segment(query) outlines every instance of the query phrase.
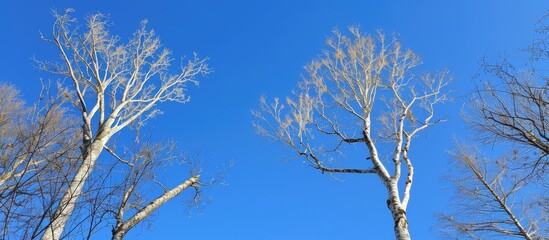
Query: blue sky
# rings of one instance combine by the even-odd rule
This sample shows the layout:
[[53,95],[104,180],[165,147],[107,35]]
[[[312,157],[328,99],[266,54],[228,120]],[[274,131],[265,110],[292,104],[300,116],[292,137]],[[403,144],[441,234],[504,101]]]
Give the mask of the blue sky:
[[443,180],[445,172],[452,171],[447,152],[451,150],[453,137],[464,138],[468,135],[460,116],[464,97],[472,83],[471,76],[476,73],[479,61],[483,55],[495,56],[499,53],[524,56],[520,50],[531,41],[536,21],[548,12],[549,2],[540,0],[532,1],[345,1],[288,1],[140,1],[1,1],[0,6],[0,52],[0,81],[13,83],[20,88],[28,102],[36,100],[40,87],[39,79],[53,77],[34,69],[31,56],[51,59],[57,56],[54,48],[40,39],[39,31],[46,33],[51,29],[52,19],[50,9],[75,8],[78,16],[99,12],[110,14],[113,24],[110,31],[127,39],[142,19],[147,18],[166,46],[174,52],[174,56],[189,55],[194,51],[210,58],[209,62],[214,71],[196,88],[190,88],[191,102],[185,105],[165,104],[160,108],[165,112],[148,126],[158,139],[174,139],[186,147],[200,149],[201,155],[209,160],[210,169],[235,161],[225,180],[229,185],[212,188],[208,193],[209,203],[189,217],[181,205],[183,198],[177,199],[161,208],[150,228],[146,224],[131,231],[127,239],[393,239],[392,222],[385,204],[386,193],[378,179],[373,175],[329,177],[294,160],[292,153],[280,145],[256,135],[251,125],[251,110],[257,107],[259,95],[288,96],[304,72],[303,66],[320,53],[325,39],[334,27],[343,28],[358,24],[368,33],[382,28],[386,33],[399,33],[402,44],[422,56],[425,70],[449,69],[455,80],[451,85],[454,101],[439,108],[439,117],[448,119],[447,123],[437,126],[418,138],[413,147],[416,175],[408,212],[411,235],[417,239],[436,239],[435,214],[447,208],[451,194]]

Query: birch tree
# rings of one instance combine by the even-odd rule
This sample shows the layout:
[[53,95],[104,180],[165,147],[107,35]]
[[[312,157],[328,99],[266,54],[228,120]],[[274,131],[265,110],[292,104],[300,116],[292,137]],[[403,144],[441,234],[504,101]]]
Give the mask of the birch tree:
[[[118,157],[110,140],[124,129],[141,126],[149,119],[160,113],[156,106],[164,101],[185,103],[190,100],[186,93],[188,85],[197,85],[199,77],[210,72],[205,60],[194,56],[187,60],[182,59],[179,70],[175,72],[171,71],[171,66],[174,61],[169,50],[163,48],[160,41],[153,30],[148,30],[144,21],[130,39],[125,44],[120,37],[110,34],[108,30],[109,24],[104,14],[94,14],[88,17],[84,26],[79,26],[77,20],[71,16],[72,10],[70,9],[62,13],[54,13],[55,21],[52,28],[51,37],[43,37],[57,48],[61,58],[59,62],[37,61],[40,68],[63,78],[70,92],[65,95],[80,114],[82,139],[80,144],[81,162],[58,203],[48,225],[43,231],[42,239],[60,239],[75,209],[75,205],[82,196],[84,187],[89,183],[90,177],[104,158],[100,158],[104,150],[117,159],[124,160]],[[187,187],[197,183],[199,175],[190,177],[174,188],[164,193],[140,211],[137,217],[122,227],[124,233],[164,203],[177,195]]]
[[[406,212],[410,198],[414,175],[413,158],[409,153],[412,141],[420,132],[442,121],[435,119],[435,106],[447,100],[444,89],[450,79],[446,71],[430,74],[415,75],[414,70],[421,62],[420,57],[410,50],[404,49],[396,39],[387,40],[383,33],[379,32],[375,35],[365,35],[356,27],[350,27],[348,36],[336,30],[333,36],[326,41],[327,49],[318,57],[305,67],[306,73],[293,97],[287,97],[284,102],[276,97],[271,103],[262,97],[260,101],[260,109],[252,113],[257,117],[254,124],[259,134],[285,144],[312,167],[324,173],[371,174],[377,176],[387,191],[387,206],[394,222],[394,232],[396,239],[410,239],[408,220]],[[357,157],[346,159],[344,155]]]

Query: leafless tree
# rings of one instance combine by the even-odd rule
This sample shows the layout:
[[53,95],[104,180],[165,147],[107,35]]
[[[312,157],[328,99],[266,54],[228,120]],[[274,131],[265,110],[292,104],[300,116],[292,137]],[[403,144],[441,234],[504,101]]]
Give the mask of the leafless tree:
[[549,147],[549,120],[545,117],[549,117],[549,83],[546,68],[549,59],[546,45],[547,27],[542,19],[540,23],[540,36],[529,49],[531,57],[524,67],[516,67],[505,58],[495,63],[489,63],[486,59],[482,64],[482,72],[479,76],[477,85],[472,93],[472,99],[469,104],[466,119],[474,129],[478,137],[472,144],[479,143],[485,147],[473,149],[461,145],[455,153],[456,165],[461,170],[451,176],[457,187],[456,206],[453,212],[442,216],[443,230],[451,235],[467,237],[475,239],[487,238],[518,237],[526,239],[549,239],[549,217],[549,187],[546,174],[548,165]]
[[[305,67],[307,74],[301,82],[295,97],[287,97],[284,105],[277,97],[272,104],[261,98],[260,110],[252,112],[256,117],[254,124],[259,133],[287,145],[313,167],[324,173],[374,174],[379,178],[387,190],[388,196],[387,205],[394,221],[394,230],[396,239],[410,239],[406,211],[410,197],[414,173],[413,162],[409,152],[412,141],[421,131],[440,122],[434,119],[435,105],[446,100],[444,89],[450,79],[446,70],[436,74],[424,74],[418,77],[412,72],[422,61],[413,51],[404,49],[394,37],[389,42],[381,32],[374,36],[363,35],[357,27],[349,27],[349,37],[336,30],[333,37],[327,40],[328,50]],[[353,156],[349,160],[344,156]],[[402,174],[406,174],[402,181]],[[364,149],[367,153],[364,157]]]
[[[82,190],[90,184],[99,166],[106,165],[106,157],[99,158],[103,150],[129,168],[136,167],[117,155],[115,148],[110,140],[123,130],[132,127],[140,127],[149,119],[160,113],[156,107],[158,103],[167,101],[185,103],[189,101],[186,91],[187,84],[198,84],[198,78],[210,71],[204,59],[199,59],[196,55],[186,62],[182,61],[179,72],[173,74],[169,72],[173,61],[170,50],[163,49],[159,39],[152,30],[147,30],[145,20],[127,43],[122,43],[121,38],[110,34],[108,30],[108,22],[104,14],[95,14],[88,17],[85,26],[78,26],[77,20],[71,16],[73,10],[69,9],[62,14],[54,13],[55,21],[52,30],[52,36],[43,38],[58,48],[61,58],[61,62],[52,62],[37,60],[39,68],[62,77],[70,84],[64,85],[67,90],[66,97],[77,109],[82,120],[80,149],[82,157],[78,167],[68,184],[52,214],[48,216],[49,221],[44,229],[40,231],[44,240],[57,239],[62,237],[69,221],[73,215],[77,201],[90,194]],[[200,176],[194,175],[159,196],[129,219],[117,218],[120,222],[113,232],[115,240],[122,237],[129,229],[149,215],[162,204],[176,196],[188,187],[196,185]],[[132,192],[130,183],[126,191]],[[122,197],[123,204],[129,200]]]
[[549,213],[547,203],[549,199],[546,194],[549,189],[546,185],[532,185],[523,177],[530,174],[532,170],[523,168],[511,168],[517,161],[521,161],[523,156],[517,151],[511,154],[507,153],[501,157],[493,158],[486,157],[477,149],[470,149],[465,146],[459,146],[454,155],[456,163],[452,180],[456,187],[455,203],[453,209],[453,213],[441,216],[441,226],[445,239],[500,239],[504,237],[511,238],[536,239],[547,239],[548,231],[547,217]]
[[66,182],[61,180],[68,177],[77,165],[80,153],[77,149],[78,143],[77,138],[78,132],[75,126],[76,119],[70,117],[62,106],[63,100],[58,98],[51,98],[46,89],[41,96],[42,100],[33,106],[27,107],[18,95],[18,90],[12,86],[5,84],[0,84],[0,222],[2,226],[2,239],[28,239],[35,238],[32,226],[37,226],[46,219],[48,214],[52,211],[52,207],[66,186]]
[[525,158],[521,163],[523,168],[528,168],[532,172],[527,176],[538,177],[547,171],[549,150],[549,120],[545,118],[549,113],[549,100],[548,96],[549,82],[543,72],[532,68],[525,71],[514,71],[515,67],[504,59],[501,63],[492,64],[484,63],[483,68],[490,77],[494,77],[497,81],[485,81],[474,90],[473,108],[477,114],[473,115],[467,119],[483,137],[482,141],[487,144],[496,142],[513,143],[519,149],[526,151],[534,151],[532,158]]

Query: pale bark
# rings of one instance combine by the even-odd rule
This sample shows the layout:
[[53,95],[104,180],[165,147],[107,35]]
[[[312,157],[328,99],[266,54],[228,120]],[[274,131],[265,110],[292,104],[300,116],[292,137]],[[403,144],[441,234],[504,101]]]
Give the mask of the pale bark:
[[[160,40],[155,35],[154,31],[146,29],[146,21],[144,21],[127,44],[120,44],[118,36],[111,36],[107,30],[107,22],[103,14],[94,14],[88,18],[86,32],[70,25],[77,21],[70,16],[70,9],[61,15],[56,13],[52,39],[45,39],[55,45],[61,54],[61,64],[54,64],[44,61],[38,61],[40,69],[65,77],[71,81],[74,95],[67,94],[75,107],[80,111],[82,119],[82,163],[74,176],[50,219],[50,224],[45,228],[42,240],[56,240],[61,237],[88,180],[95,167],[103,149],[108,149],[107,144],[113,136],[131,124],[142,125],[144,121],[157,115],[159,111],[154,109],[158,103],[168,101],[185,103],[190,100],[186,93],[187,84],[198,84],[197,76],[208,74],[210,70],[204,59],[199,59],[196,55],[186,63],[181,63],[181,69],[173,75],[169,71],[172,61],[169,50],[161,48]],[[108,150],[114,157],[119,158],[112,150]],[[160,206],[164,201],[157,202]],[[167,201],[172,197],[166,197]]]
[[385,184],[389,184],[389,198],[387,201],[387,206],[391,213],[394,222],[394,226],[395,238],[399,240],[406,240],[411,239],[409,232],[409,228],[406,213],[406,209],[402,205],[400,201],[400,197],[399,196],[397,183],[392,181]]
[[[408,221],[406,215],[406,205],[401,204],[401,199],[399,195],[398,180],[399,175],[394,175],[395,177],[391,177],[389,173],[378,157],[377,153],[377,149],[370,136],[370,116],[366,120],[366,125],[364,133],[367,145],[370,152],[370,158],[374,165],[374,169],[378,170],[377,175],[382,181],[388,192],[387,206],[393,219],[395,238],[399,240],[407,240],[411,239],[408,227]],[[405,195],[409,197],[409,188],[405,188]],[[410,175],[407,181],[411,181],[412,177]],[[398,151],[400,151],[400,147],[397,147]],[[399,158],[396,155],[394,159]],[[396,173],[400,173],[398,169]]]
[[547,215],[546,194],[542,193],[538,194],[534,192],[528,195],[521,195],[537,188],[530,188],[531,182],[523,182],[524,176],[531,172],[527,169],[513,169],[508,167],[513,161],[505,156],[495,159],[486,158],[477,150],[473,150],[459,145],[455,154],[457,174],[452,177],[458,193],[456,208],[452,214],[442,215],[443,230],[447,231],[451,234],[459,234],[477,239],[504,237],[516,237],[526,239],[545,239],[547,232],[547,227],[545,219]]
[[[253,112],[257,120],[254,124],[259,133],[287,145],[313,167],[324,173],[343,173],[376,174],[386,189],[388,197],[387,205],[394,221],[394,232],[397,239],[410,239],[406,210],[410,198],[414,172],[412,160],[408,154],[413,138],[420,132],[441,121],[433,121],[435,105],[446,100],[446,95],[442,90],[450,80],[445,70],[437,75],[426,74],[417,79],[411,70],[420,64],[419,57],[409,50],[403,50],[399,42],[394,39],[388,43],[381,32],[376,36],[363,35],[357,27],[350,27],[350,36],[346,36],[334,30],[335,37],[327,40],[328,50],[305,67],[307,74],[299,84],[299,90],[294,98],[287,97],[285,106],[276,97],[272,104],[268,104],[264,97],[260,99],[260,111]],[[352,164],[353,159],[342,159],[345,145],[363,144],[366,154],[367,168],[345,168],[334,165],[341,164]],[[379,141],[391,144],[393,151],[378,148]],[[381,156],[391,156],[392,162],[381,158]],[[401,178],[402,170],[407,172],[406,178]],[[403,183],[404,189],[399,189],[399,183]],[[354,135],[361,133],[360,138]],[[374,104],[377,100],[381,104]],[[372,115],[379,119],[372,119]],[[383,91],[382,96],[377,95]]]
[[72,126],[78,121],[66,114],[61,105],[65,102],[61,97],[57,98],[50,95],[48,85],[44,85],[40,97],[41,101],[27,108],[17,96],[19,91],[13,87],[0,83],[0,150],[1,154],[0,159],[0,234],[8,239],[26,239],[36,237],[33,233],[37,228],[43,229],[35,224],[45,219],[51,203],[56,201],[60,196],[57,189],[61,184],[56,180],[72,176],[71,170],[75,165],[74,159],[78,158],[79,139],[75,138],[78,130]]
[[[21,120],[28,116],[33,117],[30,113],[29,109],[25,109],[23,101],[19,97],[19,90],[10,85],[0,83],[0,152],[3,154],[0,157],[0,188],[0,194],[12,187],[6,183],[15,178],[19,177],[32,170],[26,167],[20,168],[26,164],[32,164],[27,159],[29,155],[46,148],[43,143],[38,143],[37,139],[40,139],[44,129],[32,129],[31,123]],[[52,126],[43,126],[46,127],[54,127]]]
[[489,192],[492,197],[496,201],[500,208],[502,208],[509,218],[519,231],[524,238],[528,240],[532,240],[532,238],[522,225],[515,215],[507,205],[507,204],[499,195],[491,185],[486,181],[485,177],[475,166],[473,162],[468,156],[463,156],[467,159],[464,159],[468,167],[469,167],[476,177]]
[[[147,205],[130,218],[124,221],[120,218],[116,226],[112,231],[113,233],[112,240],[121,240],[126,235],[128,231],[151,214],[163,204],[168,201],[175,197],[189,187],[197,183],[199,179],[199,176],[194,176],[172,189],[166,192],[159,197],[154,200]],[[121,209],[123,212],[123,205]]]
[[27,168],[20,170],[19,167],[26,162],[26,157],[27,159],[28,154],[23,154],[23,155],[15,157],[15,158],[12,165],[11,165],[9,169],[2,169],[4,170],[0,175],[0,193],[11,187],[9,186],[4,186],[6,185],[6,181],[10,180],[12,178],[16,178],[20,176],[24,175],[30,170]]
[[76,202],[82,193],[83,188],[99,157],[104,147],[110,136],[98,136],[95,141],[91,144],[89,152],[81,165],[62,198],[54,214],[51,218],[52,220],[50,224],[46,229],[41,239],[44,240],[55,240],[60,239],[62,233],[73,212]]

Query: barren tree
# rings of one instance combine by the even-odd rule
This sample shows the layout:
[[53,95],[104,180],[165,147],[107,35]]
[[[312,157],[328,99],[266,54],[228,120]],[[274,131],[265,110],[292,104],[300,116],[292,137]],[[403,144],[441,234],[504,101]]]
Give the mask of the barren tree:
[[[180,70],[173,74],[169,72],[173,61],[170,51],[162,48],[160,41],[152,30],[147,30],[145,21],[141,22],[141,26],[125,44],[119,37],[111,35],[108,31],[108,23],[105,15],[97,14],[89,16],[84,27],[78,26],[75,18],[71,17],[71,9],[62,14],[54,13],[55,21],[52,30],[52,37],[43,37],[59,49],[61,62],[51,62],[38,60],[39,68],[65,78],[68,83],[66,88],[71,90],[65,95],[81,114],[82,123],[81,162],[58,203],[53,214],[49,216],[50,222],[43,231],[42,240],[59,239],[65,229],[78,201],[83,193],[83,189],[89,182],[91,176],[101,162],[100,156],[104,149],[115,158],[122,162],[126,161],[118,156],[109,140],[124,129],[131,127],[140,127],[147,120],[160,113],[156,107],[158,103],[169,101],[183,103],[189,102],[189,98],[186,94],[187,84],[198,84],[198,77],[206,74],[210,71],[204,59],[199,59],[196,55],[186,62],[181,62]],[[199,176],[195,175],[182,182],[170,190],[164,193],[138,212],[135,217],[121,223],[117,228],[120,236],[151,213],[162,204],[176,196],[189,186],[197,184]]]
[[549,116],[549,99],[548,95],[549,83],[543,70],[533,68],[523,71],[516,71],[514,66],[505,59],[497,64],[484,63],[482,67],[489,77],[497,79],[493,81],[485,81],[475,88],[471,108],[476,112],[467,119],[481,135],[483,143],[504,142],[510,142],[521,150],[534,151],[533,158],[524,158],[522,162],[523,167],[531,170],[527,177],[539,177],[547,171],[549,150],[549,120],[545,117]]
[[33,228],[45,219],[48,213],[52,211],[51,207],[59,197],[61,190],[65,185],[57,179],[66,178],[74,168],[79,158],[77,135],[78,131],[74,124],[76,119],[70,117],[61,106],[63,102],[60,98],[51,98],[45,91],[41,96],[42,101],[28,108],[18,96],[18,90],[12,86],[0,83],[0,222],[2,226],[1,236],[5,239],[33,239]]
[[[394,222],[394,232],[397,239],[410,239],[406,211],[410,197],[414,173],[413,162],[409,152],[412,141],[421,131],[440,122],[434,119],[435,105],[447,100],[443,89],[450,79],[446,70],[436,74],[424,74],[418,77],[412,72],[421,62],[419,57],[410,50],[403,49],[400,43],[394,38],[389,42],[380,31],[376,36],[364,35],[355,27],[349,27],[350,36],[346,36],[338,31],[334,31],[334,37],[327,40],[328,50],[305,67],[307,74],[301,82],[295,97],[287,97],[284,105],[277,97],[273,103],[267,103],[265,98],[261,98],[259,111],[252,112],[256,117],[254,124],[260,134],[286,144],[313,167],[325,173],[375,174],[379,178],[387,190],[388,196],[387,204]],[[349,157],[365,152],[369,153],[365,156],[357,155],[359,159],[346,159],[343,153]],[[384,156],[392,160],[387,162]],[[360,145],[364,150],[358,151]],[[400,177],[405,174],[403,182]],[[357,167],[347,167],[353,164]]]
[[525,180],[525,176],[531,175],[531,169],[521,168],[512,168],[516,163],[523,160],[524,155],[517,151],[495,158],[489,158],[485,156],[477,149],[470,149],[465,146],[459,146],[454,155],[456,166],[453,172],[452,181],[456,187],[456,201],[454,205],[452,214],[441,215],[442,224],[441,225],[444,238],[449,239],[500,239],[504,237],[511,238],[536,239],[546,239],[548,235],[547,217],[549,213],[547,203],[549,199],[546,194],[549,189],[546,185],[537,185]]
[[531,57],[522,69],[511,64],[506,57],[494,64],[484,60],[482,64],[483,73],[479,77],[479,82],[473,91],[466,119],[476,132],[476,142],[487,147],[470,150],[468,146],[460,146],[454,154],[459,171],[451,177],[457,186],[456,207],[455,211],[442,216],[445,231],[452,235],[465,236],[475,239],[486,238],[518,237],[526,239],[547,239],[549,235],[548,217],[549,213],[549,187],[546,174],[548,165],[549,147],[549,94],[549,79],[545,73],[549,54],[546,47],[547,26],[542,19],[539,30],[540,36],[529,49]]

